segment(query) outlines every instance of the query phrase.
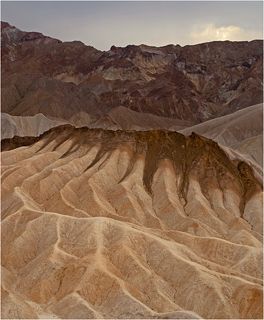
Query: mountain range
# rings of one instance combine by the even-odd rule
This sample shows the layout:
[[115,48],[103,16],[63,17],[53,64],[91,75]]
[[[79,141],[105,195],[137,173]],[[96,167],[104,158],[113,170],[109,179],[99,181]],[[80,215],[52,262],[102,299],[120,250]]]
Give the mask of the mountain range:
[[36,32],[24,32],[5,22],[1,22],[2,58],[2,114],[1,118],[2,176],[2,319],[90,319],[94,318],[227,319],[263,319],[263,186],[262,182],[263,140],[263,40],[237,42],[221,41],[186,46],[170,45],[162,47],[129,45],[121,48],[113,46],[107,51],[101,51],[77,41],[63,42]]

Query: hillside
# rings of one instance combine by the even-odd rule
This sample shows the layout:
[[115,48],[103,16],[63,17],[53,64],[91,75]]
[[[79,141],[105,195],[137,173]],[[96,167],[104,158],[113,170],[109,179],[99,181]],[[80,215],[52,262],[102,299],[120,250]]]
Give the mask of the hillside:
[[179,131],[187,136],[193,132],[212,139],[216,141],[220,144],[231,148],[248,156],[259,165],[262,167],[263,161],[263,104],[259,104],[235,112],[231,114],[207,121],[197,125],[191,126]]

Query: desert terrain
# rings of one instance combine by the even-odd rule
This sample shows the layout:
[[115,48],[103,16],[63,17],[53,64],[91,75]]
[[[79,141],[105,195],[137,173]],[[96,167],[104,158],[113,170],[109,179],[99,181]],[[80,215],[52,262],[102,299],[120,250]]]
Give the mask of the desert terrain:
[[34,32],[24,32],[2,21],[2,105],[1,128],[1,201],[2,224],[1,241],[2,280],[1,317],[5,319],[145,319],[263,319],[263,195],[262,172],[263,111],[262,90],[262,41],[241,42],[221,41],[189,46],[170,45],[163,47],[137,46],[113,47],[108,51],[101,51],[77,41],[65,42]]

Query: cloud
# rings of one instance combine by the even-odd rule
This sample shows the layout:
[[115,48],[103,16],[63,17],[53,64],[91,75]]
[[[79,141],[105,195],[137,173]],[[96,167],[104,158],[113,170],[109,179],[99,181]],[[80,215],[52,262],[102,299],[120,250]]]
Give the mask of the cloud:
[[193,30],[190,35],[193,42],[197,43],[213,41],[221,40],[219,41],[228,40],[236,41],[247,40],[252,40],[258,38],[258,39],[263,37],[255,31],[247,31],[240,27],[235,25],[222,26],[218,27],[213,24],[206,24],[208,25],[194,27]]

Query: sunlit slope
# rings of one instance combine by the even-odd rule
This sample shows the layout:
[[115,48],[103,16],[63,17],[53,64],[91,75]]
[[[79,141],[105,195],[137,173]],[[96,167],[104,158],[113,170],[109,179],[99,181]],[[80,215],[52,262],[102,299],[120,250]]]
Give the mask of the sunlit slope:
[[78,129],[68,126],[63,126],[49,131],[40,138],[17,138],[3,142],[2,163],[2,282],[4,291],[2,297],[2,318],[9,318],[148,318],[262,318],[262,187],[247,164],[240,161],[232,161],[215,142],[193,135],[186,137],[178,133],[157,131],[143,132],[130,132]]

